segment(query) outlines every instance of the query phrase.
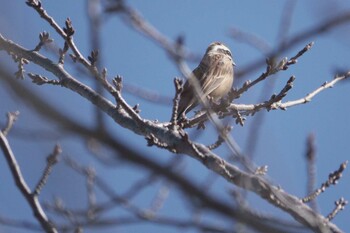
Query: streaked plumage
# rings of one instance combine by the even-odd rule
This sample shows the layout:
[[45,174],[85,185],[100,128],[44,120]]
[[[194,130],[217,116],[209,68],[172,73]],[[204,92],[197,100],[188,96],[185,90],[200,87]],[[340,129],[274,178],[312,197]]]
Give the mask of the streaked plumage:
[[[214,100],[218,100],[227,94],[231,89],[234,77],[234,72],[233,67],[235,64],[233,61],[232,55],[229,49],[223,44],[219,42],[214,42],[209,45],[198,67],[194,69],[192,73],[197,79],[204,95],[205,96],[213,98]],[[187,80],[184,87],[179,104],[178,113],[178,118],[180,118],[197,106],[199,102],[195,95],[195,91],[192,87],[188,80]]]

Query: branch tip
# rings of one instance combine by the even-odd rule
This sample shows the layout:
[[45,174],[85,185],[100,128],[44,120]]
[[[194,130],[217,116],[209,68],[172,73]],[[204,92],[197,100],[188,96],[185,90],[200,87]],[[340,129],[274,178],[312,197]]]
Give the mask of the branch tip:
[[305,202],[309,202],[314,199],[322,193],[328,188],[332,185],[336,185],[342,176],[342,174],[346,168],[348,163],[348,161],[344,161],[339,167],[338,170],[335,171],[329,174],[328,179],[326,182],[321,185],[322,186],[313,192],[313,193],[306,197],[302,198],[302,202],[307,203]]
[[335,201],[335,207],[332,212],[328,215],[327,215],[326,219],[329,221],[331,221],[340,211],[345,209],[345,207],[348,203],[347,199],[346,201],[342,196],[339,200]]
[[120,92],[122,88],[122,77],[118,75],[112,80],[113,84],[118,92]]
[[42,175],[35,188],[32,195],[34,196],[38,196],[40,193],[42,189],[47,182],[48,178],[52,171],[53,166],[58,162],[59,156],[62,152],[62,150],[59,144],[56,144],[53,151],[47,158],[47,163]]
[[64,26],[63,30],[65,33],[67,37],[68,38],[72,37],[75,32],[74,28],[73,28],[71,19],[68,17],[65,22],[65,28]]
[[91,51],[91,52],[89,56],[88,57],[89,62],[90,60],[91,66],[95,66],[98,59],[99,52],[98,50],[95,50]]
[[48,84],[57,85],[61,85],[61,82],[58,80],[51,80],[44,76],[38,74],[28,73],[29,78],[31,78],[32,82],[38,85]]
[[7,115],[7,123],[4,129],[2,130],[1,130],[4,136],[7,136],[9,132],[13,126],[15,122],[18,118],[19,114],[19,111],[14,111],[16,112],[8,112]]

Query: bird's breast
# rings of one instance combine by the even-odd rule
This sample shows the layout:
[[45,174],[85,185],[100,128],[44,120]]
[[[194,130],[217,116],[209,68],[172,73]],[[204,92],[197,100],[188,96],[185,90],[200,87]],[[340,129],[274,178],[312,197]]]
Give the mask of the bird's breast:
[[210,95],[211,97],[215,99],[219,99],[223,97],[231,90],[233,82],[233,76],[231,75],[226,77],[225,77],[221,83]]

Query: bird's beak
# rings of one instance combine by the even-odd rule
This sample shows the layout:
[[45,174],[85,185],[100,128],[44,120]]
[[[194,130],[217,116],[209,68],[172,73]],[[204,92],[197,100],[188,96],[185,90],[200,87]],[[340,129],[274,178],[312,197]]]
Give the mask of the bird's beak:
[[233,60],[232,62],[232,65],[235,66],[236,66],[236,64]]

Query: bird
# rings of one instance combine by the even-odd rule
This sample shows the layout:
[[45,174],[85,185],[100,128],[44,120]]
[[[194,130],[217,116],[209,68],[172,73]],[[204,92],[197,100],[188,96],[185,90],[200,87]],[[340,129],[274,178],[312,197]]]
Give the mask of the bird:
[[[209,45],[198,66],[192,71],[192,75],[197,81],[203,95],[209,99],[217,101],[226,95],[231,89],[234,79],[234,69],[235,63],[233,60],[232,54],[229,48],[221,42],[214,42]],[[182,93],[180,94],[180,98],[178,106],[178,119],[184,119],[186,114],[194,108],[200,103],[194,88],[188,79],[184,84]]]

